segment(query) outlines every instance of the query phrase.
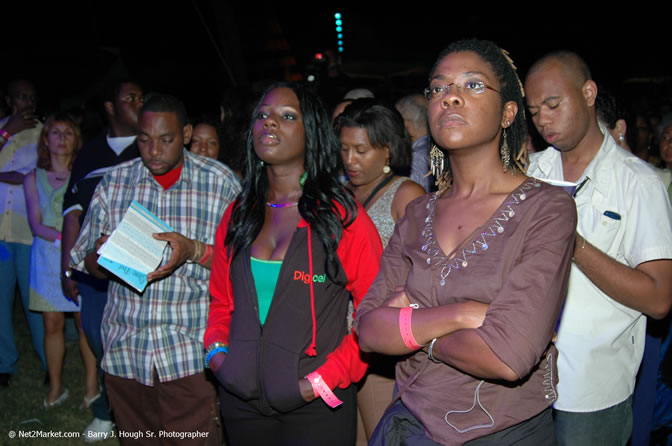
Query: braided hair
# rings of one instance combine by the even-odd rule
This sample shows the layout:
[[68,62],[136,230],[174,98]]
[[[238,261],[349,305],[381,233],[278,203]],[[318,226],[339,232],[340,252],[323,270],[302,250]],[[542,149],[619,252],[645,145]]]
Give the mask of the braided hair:
[[[430,79],[440,63],[447,55],[458,52],[473,52],[490,65],[500,84],[500,93],[502,100],[502,107],[509,101],[515,102],[518,107],[518,111],[511,126],[507,129],[506,139],[509,155],[509,163],[504,166],[507,170],[518,173],[525,173],[528,165],[527,138],[528,134],[525,116],[524,89],[516,68],[507,51],[502,49],[492,41],[469,39],[454,42],[440,53],[433,66],[430,73]],[[449,160],[446,156],[444,171],[436,181],[441,190],[451,186],[452,176]],[[500,152],[505,138],[500,138]],[[436,144],[430,135],[432,145]]]

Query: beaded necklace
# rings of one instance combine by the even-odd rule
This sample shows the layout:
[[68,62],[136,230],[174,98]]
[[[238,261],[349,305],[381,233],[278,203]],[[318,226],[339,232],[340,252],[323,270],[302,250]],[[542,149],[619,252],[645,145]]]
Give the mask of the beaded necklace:
[[468,267],[468,256],[476,254],[480,250],[485,252],[488,248],[488,239],[504,232],[504,223],[512,219],[515,215],[514,206],[519,204],[527,198],[526,192],[533,188],[540,188],[540,183],[533,179],[528,179],[513,192],[509,196],[482,228],[483,229],[471,242],[467,242],[461,250],[461,256],[456,253],[451,259],[444,254],[434,236],[433,231],[433,221],[436,210],[436,201],[440,195],[438,191],[433,194],[426,206],[428,213],[422,233],[424,241],[420,249],[428,255],[426,261],[428,265],[437,264],[441,267],[439,285],[444,286],[447,278],[453,270],[457,270]]

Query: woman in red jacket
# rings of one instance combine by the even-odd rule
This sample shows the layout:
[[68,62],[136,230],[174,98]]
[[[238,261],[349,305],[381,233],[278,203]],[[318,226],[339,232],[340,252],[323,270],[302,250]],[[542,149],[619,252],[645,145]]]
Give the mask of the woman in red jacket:
[[328,116],[317,97],[298,85],[282,83],[268,88],[255,108],[248,143],[247,161],[243,175],[243,192],[227,211],[217,232],[211,280],[212,303],[205,337],[206,361],[219,380],[222,415],[229,444],[322,444],[346,445],[354,443],[356,424],[356,390],[352,384],[362,378],[367,366],[360,358],[357,342],[346,326],[349,294],[358,305],[377,274],[382,247],[376,228],[363,210],[337,180],[341,168],[340,145],[330,127]]

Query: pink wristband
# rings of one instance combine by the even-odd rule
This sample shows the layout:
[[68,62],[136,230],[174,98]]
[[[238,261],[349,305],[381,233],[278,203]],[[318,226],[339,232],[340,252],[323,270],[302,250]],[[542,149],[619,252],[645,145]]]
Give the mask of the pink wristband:
[[324,382],[320,374],[316,372],[312,372],[305,377],[311,384],[315,393],[320,396],[323,400],[329,407],[334,408],[342,404],[342,402],[331,390]]
[[6,140],[4,141],[9,141],[12,135],[3,128],[1,129],[0,130],[0,137],[1,137]]
[[400,333],[403,341],[407,348],[414,351],[423,347],[419,344],[418,344],[413,335],[412,330],[411,323],[411,319],[413,307],[405,307],[401,309],[399,315],[399,323]]

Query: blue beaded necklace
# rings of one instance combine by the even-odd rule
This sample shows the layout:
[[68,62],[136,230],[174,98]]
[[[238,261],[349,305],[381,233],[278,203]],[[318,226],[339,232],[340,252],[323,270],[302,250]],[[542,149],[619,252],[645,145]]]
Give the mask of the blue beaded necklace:
[[[266,202],[266,205],[272,208],[284,208],[288,207],[295,206],[299,203],[297,202],[292,202],[279,204],[279,203]],[[301,187],[303,188],[305,182],[307,177],[307,172],[304,172],[301,176],[299,182]]]

